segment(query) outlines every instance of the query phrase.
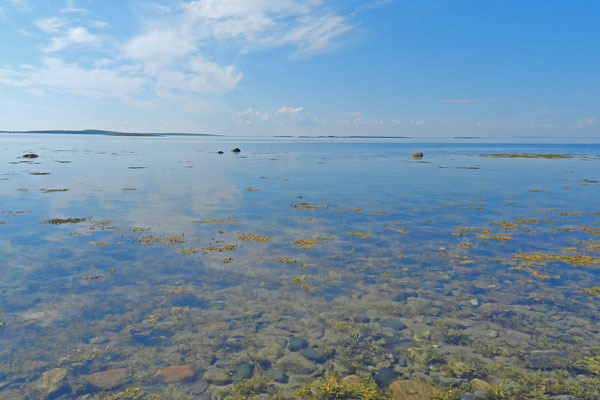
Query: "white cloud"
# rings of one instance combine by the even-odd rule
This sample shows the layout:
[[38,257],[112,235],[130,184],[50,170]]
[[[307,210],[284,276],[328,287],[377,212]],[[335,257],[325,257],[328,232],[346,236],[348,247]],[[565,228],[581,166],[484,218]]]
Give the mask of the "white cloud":
[[59,11],[62,13],[82,13],[88,11],[84,9],[76,7],[73,0],[67,0],[64,8]]
[[289,117],[293,119],[296,119],[301,112],[302,112],[304,108],[302,107],[298,107],[296,108],[292,107],[284,106],[275,111],[275,115],[284,115]]
[[321,51],[334,47],[334,39],[344,33],[350,30],[351,26],[346,23],[343,17],[335,15],[329,15],[317,18],[311,17],[305,17],[301,19],[301,24],[282,37],[278,44],[295,44],[299,49],[299,53],[311,53]]
[[76,27],[68,30],[64,35],[55,37],[52,40],[51,45],[44,51],[49,52],[55,52],[63,49],[71,45],[78,44],[94,44],[100,42],[100,37],[89,32],[86,28],[82,27]]
[[53,33],[58,32],[61,28],[65,26],[66,22],[63,18],[51,17],[37,20],[35,24],[38,28],[47,33]]
[[263,124],[267,121],[275,125],[284,126],[291,123],[295,125],[322,125],[322,122],[318,119],[313,117],[306,112],[303,107],[282,106],[272,113],[266,113],[259,110],[255,110],[251,108],[245,110],[237,113],[238,121],[246,125],[250,125]]
[[117,98],[126,99],[140,92],[148,81],[138,77],[123,75],[117,71],[98,68],[88,69],[81,68],[75,64],[69,64],[55,58],[44,58],[42,67],[26,69],[21,68],[15,69],[4,68],[0,69],[0,83],[22,87],[31,92],[41,94],[49,91],[73,94],[93,98]]
[[170,29],[163,30],[153,30],[135,37],[124,46],[124,52],[126,57],[143,62],[148,73],[155,73],[178,58],[194,52],[197,48],[192,39]]
[[89,23],[91,27],[100,28],[104,28],[109,26],[109,24],[103,21],[97,20],[93,20],[95,21],[90,21],[90,23]]
[[576,121],[576,127],[579,128],[593,128],[597,126],[596,119],[597,118],[591,117],[587,118],[578,118]]

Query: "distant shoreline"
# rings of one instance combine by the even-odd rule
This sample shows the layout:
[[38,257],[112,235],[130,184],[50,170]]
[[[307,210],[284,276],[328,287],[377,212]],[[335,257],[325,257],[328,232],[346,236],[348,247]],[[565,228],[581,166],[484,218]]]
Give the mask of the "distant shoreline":
[[222,136],[224,135],[210,134],[188,133],[149,133],[127,132],[100,130],[42,130],[20,131],[10,131],[2,130],[0,133],[27,134],[72,134],[95,135],[118,136],[147,137],[177,136]]

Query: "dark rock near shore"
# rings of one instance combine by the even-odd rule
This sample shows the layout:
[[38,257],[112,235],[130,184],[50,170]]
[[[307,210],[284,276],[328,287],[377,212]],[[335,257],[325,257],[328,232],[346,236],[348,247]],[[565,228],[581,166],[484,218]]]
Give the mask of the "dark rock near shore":
[[37,154],[31,153],[27,153],[29,154],[25,154],[21,157],[24,158],[37,158],[38,156]]
[[240,149],[236,147],[237,148],[234,148],[230,151],[237,153],[241,152],[241,151]]
[[222,151],[218,151],[217,154],[224,154],[224,152]]
[[299,337],[293,337],[289,339],[288,349],[293,352],[299,351],[307,347],[308,345],[307,341],[303,338]]
[[423,158],[423,153],[421,152],[415,152],[412,154],[412,158]]

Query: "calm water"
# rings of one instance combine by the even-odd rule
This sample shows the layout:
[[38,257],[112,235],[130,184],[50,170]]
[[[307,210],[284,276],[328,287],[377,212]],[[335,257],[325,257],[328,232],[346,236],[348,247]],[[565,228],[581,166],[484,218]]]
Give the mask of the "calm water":
[[[3,135],[0,139],[0,313],[0,399],[249,398],[256,395],[298,399],[297,388],[318,384],[325,371],[333,371],[339,378],[352,374],[372,376],[383,391],[395,379],[422,380],[422,391],[438,390],[439,398],[551,398],[562,394],[585,400],[600,398],[600,334],[600,145],[421,144],[396,141],[322,140],[257,140],[226,138]],[[501,153],[569,154],[567,158],[481,157]],[[20,155],[33,151],[41,157],[25,160]],[[421,161],[410,158],[414,150],[426,155]],[[241,147],[241,154],[230,153],[231,147]]]

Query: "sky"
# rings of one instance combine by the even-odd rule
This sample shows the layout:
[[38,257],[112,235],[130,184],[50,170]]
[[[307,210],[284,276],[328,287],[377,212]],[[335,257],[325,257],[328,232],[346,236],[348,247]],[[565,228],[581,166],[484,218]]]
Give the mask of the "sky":
[[238,136],[325,135],[406,136],[417,138],[471,136],[490,138],[530,137],[600,139],[600,1],[559,0],[275,0],[0,0],[0,130],[73,129],[101,129],[132,132],[176,132],[221,134]]

